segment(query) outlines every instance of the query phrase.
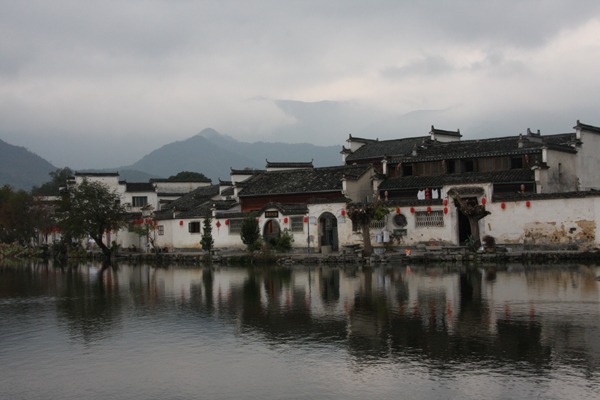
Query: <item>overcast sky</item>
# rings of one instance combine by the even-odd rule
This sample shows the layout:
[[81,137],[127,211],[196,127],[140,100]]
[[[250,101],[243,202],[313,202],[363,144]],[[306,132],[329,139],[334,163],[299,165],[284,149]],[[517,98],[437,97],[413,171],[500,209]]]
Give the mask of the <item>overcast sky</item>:
[[26,147],[60,167],[97,168],[130,164],[163,144],[185,139],[208,127],[243,141],[309,142],[321,145],[344,145],[349,133],[383,139],[427,134],[432,124],[441,129],[460,129],[464,139],[517,134],[529,128],[547,133],[570,132],[577,121],[600,126],[600,1],[457,0],[451,1],[281,1],[219,1],[153,0],[134,1],[0,0],[0,139]]

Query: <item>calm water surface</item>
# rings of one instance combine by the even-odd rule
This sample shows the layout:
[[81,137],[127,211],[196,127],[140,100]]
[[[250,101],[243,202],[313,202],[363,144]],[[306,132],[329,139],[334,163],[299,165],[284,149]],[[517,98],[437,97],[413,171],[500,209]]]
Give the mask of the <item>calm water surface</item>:
[[438,267],[389,266],[376,268],[295,267],[291,268],[159,268],[121,264],[103,271],[100,264],[91,263],[67,267],[17,263],[0,265],[0,399],[238,399],[398,399],[600,399],[600,296],[599,267],[575,265],[544,267],[510,266],[496,270]]

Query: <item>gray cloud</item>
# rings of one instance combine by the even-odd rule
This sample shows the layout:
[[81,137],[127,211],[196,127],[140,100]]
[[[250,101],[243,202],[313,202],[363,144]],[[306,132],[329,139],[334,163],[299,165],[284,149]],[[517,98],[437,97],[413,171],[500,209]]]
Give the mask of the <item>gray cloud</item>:
[[[486,126],[489,121],[505,120],[506,129],[512,131],[526,122],[525,110],[537,119],[543,114],[554,124],[572,125],[577,117],[594,125],[599,102],[594,95],[600,88],[600,78],[595,70],[600,60],[600,51],[592,39],[600,34],[600,3],[596,1],[432,1],[410,2],[386,1],[184,1],[79,1],[67,0],[19,2],[0,0],[0,138],[13,144],[24,145],[57,164],[79,168],[131,163],[157,146],[194,135],[207,126],[242,140],[310,141],[319,144],[342,144],[349,132],[363,132],[382,137],[403,131],[427,129],[432,124],[449,124],[448,129]],[[77,156],[71,149],[52,144],[69,140],[78,146]]]

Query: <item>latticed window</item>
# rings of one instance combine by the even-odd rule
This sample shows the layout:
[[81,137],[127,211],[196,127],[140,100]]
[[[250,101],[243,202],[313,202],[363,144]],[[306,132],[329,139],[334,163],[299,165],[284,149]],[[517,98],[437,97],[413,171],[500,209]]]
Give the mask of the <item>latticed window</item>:
[[304,226],[303,218],[305,217],[300,216],[298,217],[291,217],[291,231],[294,232],[303,232],[303,224]]
[[444,222],[443,211],[433,211],[429,212],[425,211],[415,211],[415,228],[438,227],[444,227]]
[[385,219],[384,220],[378,221],[372,220],[370,223],[369,228],[372,229],[382,229],[384,228],[386,224]]
[[229,234],[240,234],[242,225],[243,219],[230,219],[229,222]]
[[164,227],[163,225],[159,225],[158,228],[158,235],[164,235]]
[[188,223],[188,229],[190,233],[199,233],[201,232],[200,223],[199,221],[196,221]]

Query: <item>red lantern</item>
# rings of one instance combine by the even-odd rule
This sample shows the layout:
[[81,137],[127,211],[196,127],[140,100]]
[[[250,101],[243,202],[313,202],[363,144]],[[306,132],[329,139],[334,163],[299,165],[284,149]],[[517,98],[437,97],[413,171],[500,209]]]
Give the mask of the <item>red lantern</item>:
[[288,221],[288,218],[286,218],[288,217],[284,218],[284,223],[286,223],[287,225]]
[[154,226],[157,226],[157,223],[159,222],[155,221],[154,222]]
[[431,211],[431,207],[427,207],[427,212],[430,213]]
[[525,190],[525,186],[523,183],[521,186],[521,191],[524,192]]
[[501,209],[504,210],[506,206],[505,203],[501,203]]
[[482,198],[481,202],[483,206],[484,205],[486,204],[486,198]]
[[415,213],[413,212],[415,211],[413,207],[411,207],[410,210],[411,213]]
[[259,220],[260,219],[256,218],[256,222],[259,222]]
[[526,201],[526,207],[528,207],[529,208],[531,204],[530,201]]
[[229,220],[225,220],[225,225],[229,225]]
[[448,200],[446,199],[445,198],[443,202],[444,206],[447,206],[448,204]]
[[444,209],[444,214],[447,214],[448,213],[448,209],[446,206]]
[[345,216],[345,210],[342,210],[341,213],[342,216]]
[[399,206],[396,210],[396,213],[399,214],[400,213],[400,209]]
[[308,221],[308,217],[304,217],[304,223],[307,223]]
[[220,221],[217,221],[216,225],[218,229],[219,227],[220,229],[221,224]]
[[182,221],[180,221],[180,226],[183,226],[184,222]]

